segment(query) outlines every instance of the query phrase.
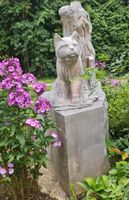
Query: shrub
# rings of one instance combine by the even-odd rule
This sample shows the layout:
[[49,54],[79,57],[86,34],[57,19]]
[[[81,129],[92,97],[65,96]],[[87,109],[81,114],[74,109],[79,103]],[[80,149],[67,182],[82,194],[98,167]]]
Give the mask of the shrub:
[[106,65],[107,66],[105,62],[103,62],[97,61],[95,65],[96,66],[95,68],[91,67],[85,69],[85,73],[82,76],[83,79],[91,79],[93,75],[94,77],[96,74],[96,78],[100,81],[102,82],[102,86],[104,91],[105,91],[107,100],[108,102],[108,107],[109,125],[110,135],[115,139],[122,137],[125,135],[129,134],[129,123],[128,119],[129,115],[129,75],[127,74],[120,79],[120,78],[115,78],[115,79],[110,76],[105,69]]
[[51,108],[51,105],[49,101],[41,96],[46,89],[46,85],[41,82],[36,82],[34,75],[29,73],[23,74],[18,58],[11,58],[11,59],[2,61],[0,64],[0,116],[0,182],[4,183],[6,195],[7,195],[14,200],[20,199],[21,200],[29,200],[32,187],[35,184],[40,173],[39,171],[41,166],[46,166],[47,162],[47,152],[46,150],[50,143],[54,142],[54,146],[60,146],[61,142],[55,132],[49,135],[47,133],[49,129],[56,128],[53,123],[49,116],[49,112]]
[[[15,55],[21,59],[25,71],[30,71],[40,75],[50,76],[55,75],[56,64],[55,63],[55,55],[53,45],[53,37],[55,32],[62,33],[61,28],[60,18],[58,14],[58,10],[61,6],[66,5],[71,2],[67,0],[62,1],[60,0],[51,1],[45,0],[21,0],[17,1],[13,0],[1,0],[0,3],[0,53],[0,57],[9,57]],[[91,17],[91,21],[93,25],[93,34],[92,38],[93,44],[96,50],[97,59],[108,62],[109,65],[115,74],[121,74],[127,72],[129,68],[129,56],[128,52],[129,44],[129,32],[128,28],[129,14],[129,5],[125,5],[122,0],[93,0],[95,1],[87,0],[81,0],[82,5],[89,13]]]
[[[128,119],[129,115],[129,88],[128,77],[126,82],[126,80],[124,80],[122,81],[114,79],[110,80],[111,84],[108,84],[103,87],[104,91],[105,91],[108,103],[108,107],[109,123],[110,133],[112,136],[112,137],[116,139],[117,138],[122,137],[125,135],[129,134],[129,123]],[[125,79],[124,77],[123,79]]]
[[[129,172],[128,174],[129,167],[129,163],[124,161],[119,161],[121,162],[117,162],[115,167],[110,170],[108,175],[104,175],[94,178],[85,178],[83,182],[79,183],[78,183],[83,190],[84,192],[82,195],[82,196],[81,200],[105,200],[122,200],[120,199],[126,200],[128,199],[129,191]],[[71,196],[70,200],[78,200],[75,189],[74,188],[72,184]]]

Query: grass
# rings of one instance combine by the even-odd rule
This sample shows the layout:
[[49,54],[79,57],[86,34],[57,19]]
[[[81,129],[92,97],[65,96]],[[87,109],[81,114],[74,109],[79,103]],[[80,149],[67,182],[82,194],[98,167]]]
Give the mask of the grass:
[[50,91],[52,88],[51,84],[49,87],[48,85],[46,91]]
[[56,78],[52,77],[54,78],[42,78],[42,79],[40,78],[37,80],[43,82],[47,84],[53,83],[54,82]]
[[[50,84],[54,82],[56,78],[52,77],[54,78],[41,78],[43,79],[39,78],[38,79],[39,82],[43,82],[47,84]],[[47,85],[47,90],[45,91],[49,91],[53,88],[52,87],[51,85]]]

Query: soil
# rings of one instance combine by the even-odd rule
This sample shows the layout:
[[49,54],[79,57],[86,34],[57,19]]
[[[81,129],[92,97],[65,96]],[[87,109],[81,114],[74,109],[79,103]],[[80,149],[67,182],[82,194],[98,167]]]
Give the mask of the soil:
[[47,167],[48,168],[41,168],[41,172],[43,175],[39,177],[39,183],[41,190],[42,193],[45,193],[50,195],[50,197],[54,199],[54,198],[58,200],[66,200],[67,195],[66,195],[58,181],[53,167],[50,161]]
[[[58,200],[54,198],[51,198],[49,194],[41,193],[43,192],[38,191],[36,195],[35,193],[34,196],[32,193],[30,197],[32,197],[29,199],[34,200]],[[12,198],[8,197],[7,198],[8,194],[7,196],[1,192],[0,193],[0,200],[14,200]],[[0,191],[4,190],[3,189],[3,185],[0,185]]]
[[48,194],[42,193],[40,193],[38,197],[38,199],[36,198],[34,199],[32,196],[32,200],[53,200],[57,200],[55,198],[51,198]]
[[[66,200],[66,195],[60,185],[55,174],[55,172],[50,162],[48,166],[46,167],[48,168],[41,168],[41,172],[43,175],[39,177],[39,181],[40,191],[37,191],[36,187],[34,192],[36,196],[35,197],[31,195],[31,200]],[[11,198],[7,197],[8,195],[7,196],[2,194],[3,187],[1,183],[0,185],[0,200],[14,200]]]

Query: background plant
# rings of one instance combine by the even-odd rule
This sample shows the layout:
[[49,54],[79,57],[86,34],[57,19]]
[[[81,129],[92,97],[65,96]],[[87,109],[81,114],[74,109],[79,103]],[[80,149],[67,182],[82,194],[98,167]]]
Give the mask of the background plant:
[[[84,192],[82,195],[81,200],[104,200],[102,199],[109,200],[127,200],[128,198],[127,193],[128,195],[129,189],[129,175],[128,171],[129,167],[129,163],[124,161],[120,161],[122,162],[117,162],[115,167],[110,170],[108,175],[104,175],[94,178],[85,178],[83,182],[77,184],[82,188]],[[71,196],[70,200],[74,200],[78,199],[76,192],[73,185],[71,185]]]
[[[61,27],[60,18],[58,14],[58,10],[61,6],[71,3],[67,0],[62,1],[60,0],[51,1],[45,0],[37,1],[39,0],[0,0],[0,54],[1,60],[3,57],[18,56],[22,62],[24,70],[33,72],[37,75],[39,74],[43,76],[51,76],[55,75],[55,55],[53,45],[53,37],[55,32],[62,33]],[[122,74],[128,71],[129,65],[129,56],[128,52],[129,46],[129,32],[128,28],[129,14],[129,4],[126,5],[123,0],[93,0],[95,1],[87,0],[80,0],[84,8],[89,12],[93,26],[93,33],[92,38],[93,44],[96,50],[97,58],[101,61],[105,61],[107,62],[111,72],[117,74]]]
[[115,140],[118,139],[129,134],[129,123],[128,119],[129,115],[129,100],[128,102],[129,96],[129,76],[127,73],[125,76],[117,77],[111,76],[111,75],[106,69],[106,63],[98,61],[97,61],[95,65],[95,68],[93,67],[86,68],[83,75],[82,76],[83,79],[90,80],[94,75],[98,81],[101,81],[103,90],[105,91],[108,104],[109,127],[110,133],[110,134]]
[[110,84],[105,85],[103,88],[106,94],[107,99],[108,103],[108,109],[110,134],[112,135],[112,137],[116,139],[125,135],[129,134],[129,124],[128,120],[129,114],[129,104],[128,100],[129,96],[129,88],[128,77],[125,81],[125,79],[123,76],[123,80],[119,80],[113,79],[110,81]]

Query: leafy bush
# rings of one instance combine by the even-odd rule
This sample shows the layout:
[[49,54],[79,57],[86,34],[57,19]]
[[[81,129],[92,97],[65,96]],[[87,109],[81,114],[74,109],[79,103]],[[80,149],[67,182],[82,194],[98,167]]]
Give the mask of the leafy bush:
[[[105,91],[108,103],[108,107],[109,123],[110,133],[115,139],[121,137],[119,136],[123,137],[125,135],[129,134],[129,119],[128,121],[129,115],[129,100],[128,102],[129,96],[129,85],[128,81],[123,80],[124,81],[114,80],[114,79],[110,81],[113,84],[108,84],[103,87],[104,91]],[[118,85],[116,85],[114,84],[118,83]],[[128,80],[128,78],[126,79]]]
[[46,150],[50,143],[54,142],[54,146],[60,146],[61,142],[55,132],[48,135],[48,130],[51,129],[56,128],[53,123],[48,114],[48,112],[51,108],[51,103],[40,95],[46,90],[46,85],[41,82],[36,82],[34,75],[29,73],[23,74],[18,58],[11,58],[11,59],[2,61],[0,64],[0,116],[0,182],[5,183],[5,191],[11,199],[15,200],[19,199],[30,200],[30,193],[34,183],[36,182],[39,175],[39,170],[41,166],[46,166],[47,162],[47,152]]
[[[84,192],[82,197],[81,200],[119,200],[123,199],[124,200],[128,200],[129,190],[129,163],[124,161],[120,161],[122,162],[117,162],[115,168],[113,168],[110,170],[108,175],[103,175],[96,178],[85,178],[83,182],[77,184],[79,184],[80,185]],[[70,200],[78,200],[75,189],[74,188],[72,184],[71,196]]]
[[[1,0],[0,3],[0,56],[1,58],[15,55],[21,59],[25,71],[30,71],[36,74],[41,76],[45,75],[50,76],[55,75],[55,55],[53,45],[53,36],[55,32],[62,33],[61,29],[61,25],[58,13],[58,9],[62,6],[71,3],[67,0],[62,1],[60,0],[51,1],[45,0],[17,0]],[[95,49],[96,49],[97,59],[108,62],[109,67],[111,67],[113,73],[118,74],[128,71],[129,67],[129,56],[128,52],[129,44],[129,32],[128,28],[129,14],[129,5],[125,5],[122,0],[93,0],[95,1],[87,0],[81,0],[83,7],[89,12],[93,26],[93,36],[92,38]]]
[[103,90],[105,91],[107,100],[108,102],[108,110],[109,122],[109,126],[110,134],[115,140],[119,138],[119,137],[123,137],[125,135],[129,134],[129,119],[128,121],[129,115],[129,74],[127,74],[124,76],[118,79],[117,78],[115,79],[110,76],[104,68],[106,67],[106,63],[105,63],[98,61],[96,63],[96,68],[90,67],[85,69],[85,71],[83,75],[82,74],[82,78],[87,80],[88,78],[89,80],[94,76],[96,76],[97,79],[102,82]]

